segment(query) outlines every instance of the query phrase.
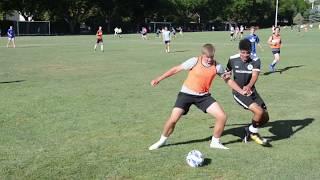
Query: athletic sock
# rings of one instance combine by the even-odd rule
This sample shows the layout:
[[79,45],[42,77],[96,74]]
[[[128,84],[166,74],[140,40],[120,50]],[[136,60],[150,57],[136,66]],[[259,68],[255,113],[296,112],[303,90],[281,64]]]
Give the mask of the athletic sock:
[[253,125],[250,125],[249,127],[249,131],[252,133],[258,133],[258,128],[253,127]]
[[163,143],[164,142],[169,138],[163,135],[161,135],[159,142]]
[[211,141],[215,143],[219,143],[220,142],[220,138],[216,138],[213,136],[212,135],[212,140]]
[[277,61],[275,60],[274,59],[271,65],[274,67],[276,65]]
[[258,133],[258,123],[256,121],[252,120],[252,123],[249,127],[249,131],[252,133]]

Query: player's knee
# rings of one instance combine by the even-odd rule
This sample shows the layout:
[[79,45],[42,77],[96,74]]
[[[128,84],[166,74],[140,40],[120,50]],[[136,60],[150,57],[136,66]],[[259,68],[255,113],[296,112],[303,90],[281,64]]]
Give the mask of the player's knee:
[[254,113],[255,113],[255,115],[259,117],[261,119],[262,118],[264,113],[263,109],[259,108],[257,108]]
[[227,116],[225,112],[220,112],[220,113],[216,115],[216,119],[217,121],[224,122],[224,124],[227,120]]

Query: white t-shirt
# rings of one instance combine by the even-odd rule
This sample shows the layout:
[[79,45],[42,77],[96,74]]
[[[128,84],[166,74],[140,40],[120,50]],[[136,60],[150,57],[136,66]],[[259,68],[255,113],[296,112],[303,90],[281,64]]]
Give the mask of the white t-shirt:
[[234,27],[232,25],[230,28],[230,33],[234,33]]
[[[190,70],[197,64],[198,58],[199,57],[193,57],[182,63],[182,65],[184,70]],[[183,85],[180,91],[184,93],[193,95],[202,96],[208,94],[208,92],[204,93],[199,93],[195,92],[192,90]],[[216,67],[216,69],[217,75],[222,76],[222,74],[225,72],[223,66],[217,62]],[[207,66],[210,67],[210,65]],[[206,66],[205,64],[204,66]]]
[[170,35],[170,31],[163,31],[162,33],[163,37],[163,41],[170,41],[171,39]]

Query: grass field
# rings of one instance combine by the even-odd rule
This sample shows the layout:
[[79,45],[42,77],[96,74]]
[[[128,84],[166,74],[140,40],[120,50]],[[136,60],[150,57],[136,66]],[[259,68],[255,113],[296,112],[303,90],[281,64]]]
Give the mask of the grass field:
[[[161,40],[153,38],[144,42],[136,35],[126,35],[121,39],[105,36],[105,52],[93,52],[94,36],[28,37],[17,37],[17,49],[5,49],[6,39],[0,38],[0,179],[191,179],[318,179],[320,175],[320,112],[320,64],[319,60],[320,40],[320,31],[302,33],[282,31],[283,45],[281,52],[282,59],[278,67],[282,72],[263,75],[268,69],[268,65],[272,60],[272,55],[266,43],[270,30],[258,31],[264,51],[257,51],[262,60],[263,70],[256,87],[267,104],[272,120],[260,133],[273,140],[271,148],[262,147],[253,143],[242,144],[239,137],[245,124],[250,123],[251,115],[234,102],[229,88],[219,78],[215,80],[212,94],[224,108],[229,117],[224,135],[222,140],[230,150],[218,150],[208,148],[214,119],[194,107],[190,111],[179,123],[167,146],[155,151],[148,151],[148,147],[159,138],[163,124],[170,112],[187,72],[184,72],[162,82],[155,88],[150,87],[150,81],[172,66],[178,64],[191,57],[198,55],[202,44],[209,42],[216,45],[218,60],[225,66],[229,56],[237,53],[237,42],[229,42],[228,32],[185,33],[185,37],[175,39],[172,44],[172,53],[165,54]],[[193,149],[198,149],[207,157],[206,166],[199,168],[190,168],[185,161],[186,154]]]

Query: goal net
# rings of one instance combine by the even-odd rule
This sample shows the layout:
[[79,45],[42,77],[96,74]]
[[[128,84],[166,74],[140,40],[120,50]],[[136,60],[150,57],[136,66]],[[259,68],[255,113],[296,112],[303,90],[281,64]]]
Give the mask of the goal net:
[[49,35],[51,34],[50,29],[50,21],[17,21],[16,24],[16,32],[18,36],[21,35]]
[[151,22],[149,23],[152,29],[150,30],[153,32],[157,32],[155,31],[159,28],[161,31],[161,28],[167,27],[169,29],[171,27],[172,23],[170,22]]

